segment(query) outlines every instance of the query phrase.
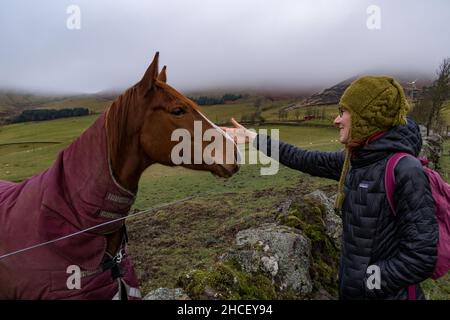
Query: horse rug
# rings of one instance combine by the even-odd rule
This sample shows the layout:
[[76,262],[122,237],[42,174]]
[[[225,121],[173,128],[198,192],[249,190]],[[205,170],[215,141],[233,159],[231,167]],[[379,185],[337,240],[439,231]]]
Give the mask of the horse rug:
[[[0,181],[0,256],[18,250],[61,237],[127,215],[135,199],[135,194],[121,187],[114,178],[110,167],[104,113],[94,122],[94,124],[58,155],[57,160],[50,168],[20,183]],[[114,299],[127,293],[129,299],[140,298],[137,279],[125,243],[121,249],[120,259],[114,259],[106,254],[106,239],[104,235],[124,227],[124,219],[69,238],[0,259],[0,298],[7,299]]]

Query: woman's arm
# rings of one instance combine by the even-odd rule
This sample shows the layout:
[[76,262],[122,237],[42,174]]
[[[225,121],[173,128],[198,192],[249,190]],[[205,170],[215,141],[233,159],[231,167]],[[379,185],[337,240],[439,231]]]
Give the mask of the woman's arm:
[[[275,141],[279,143],[279,162],[286,166],[309,174],[315,176],[338,180],[339,180],[343,165],[345,156],[344,151],[330,152],[311,151],[305,150],[287,143],[280,141]],[[261,140],[265,138],[267,142],[265,150],[262,150],[266,155],[271,156],[271,145],[273,142],[269,136],[258,134],[253,143],[254,147],[260,150]]]
[[[278,161],[284,165],[297,170],[316,176],[337,180],[339,180],[345,158],[345,151],[331,152],[308,151],[277,140],[272,140],[269,136],[263,135],[257,135],[256,132],[249,130],[240,124],[232,117],[231,122],[234,128],[222,127],[223,130],[232,137],[237,144],[253,143],[254,147],[271,157],[272,141],[275,146],[278,142],[279,150]],[[262,139],[265,139],[266,143],[261,143]]]

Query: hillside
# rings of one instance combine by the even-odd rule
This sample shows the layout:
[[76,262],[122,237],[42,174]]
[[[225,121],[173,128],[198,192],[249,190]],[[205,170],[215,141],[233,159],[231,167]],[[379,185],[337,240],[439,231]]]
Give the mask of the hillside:
[[[74,108],[87,108],[94,113],[99,113],[105,110],[113,101],[118,94],[114,92],[101,92],[97,94],[89,95],[59,96],[50,96],[38,95],[24,92],[4,91],[0,91],[0,124],[2,118],[9,117],[20,114],[23,110],[32,109],[51,109]],[[272,120],[278,119],[278,111],[285,106],[297,102],[297,98],[286,95],[277,95],[261,92],[261,93],[249,95],[244,93],[242,98],[224,104],[200,106],[200,109],[211,118],[214,122],[227,122],[232,116],[240,120],[243,116],[247,116],[255,111],[254,102],[259,100],[261,105],[262,115],[265,119]],[[189,96],[198,96],[207,95],[213,97],[217,96],[217,92],[197,92]]]
[[104,95],[77,95],[69,96],[47,95],[42,95],[24,92],[0,90],[0,118],[7,117],[18,114],[24,110],[31,109],[51,109],[74,108],[81,107],[88,108],[93,112],[97,113],[102,111],[112,102],[113,98],[112,96]]
[[[362,75],[358,75],[344,80],[330,87],[326,88],[319,92],[315,93],[307,98],[296,104],[287,108],[289,110],[301,107],[309,106],[328,105],[338,104],[341,97],[345,90],[351,83]],[[392,75],[403,87],[407,96],[411,96],[412,92],[412,86],[410,82],[416,80],[415,85],[417,89],[415,89],[415,95],[420,95],[420,88],[431,83],[430,79],[421,75],[422,79],[418,79],[419,76],[414,74],[409,75],[405,75]],[[375,72],[372,74],[385,74],[380,72]]]
[[54,96],[47,96],[24,92],[14,91],[0,90],[0,108],[9,108],[13,107],[20,108],[30,107],[35,105],[39,105],[43,103],[60,100],[62,97]]

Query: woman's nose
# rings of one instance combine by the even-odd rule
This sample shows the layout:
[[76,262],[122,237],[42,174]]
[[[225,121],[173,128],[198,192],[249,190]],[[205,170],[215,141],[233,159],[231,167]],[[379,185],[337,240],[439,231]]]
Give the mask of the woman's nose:
[[334,123],[334,124],[336,127],[339,126],[341,119],[341,117],[339,115],[335,118]]

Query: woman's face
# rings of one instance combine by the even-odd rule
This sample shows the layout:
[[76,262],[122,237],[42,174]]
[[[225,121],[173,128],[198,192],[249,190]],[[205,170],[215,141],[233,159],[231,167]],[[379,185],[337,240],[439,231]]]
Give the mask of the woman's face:
[[344,108],[340,107],[339,108],[339,113],[334,122],[335,127],[339,128],[339,135],[340,135],[339,139],[340,143],[344,144],[344,145],[348,143],[349,138],[349,134],[351,126],[351,116],[349,111]]

